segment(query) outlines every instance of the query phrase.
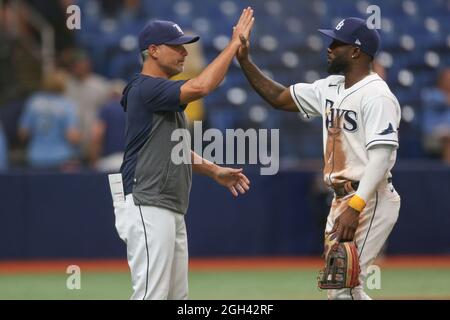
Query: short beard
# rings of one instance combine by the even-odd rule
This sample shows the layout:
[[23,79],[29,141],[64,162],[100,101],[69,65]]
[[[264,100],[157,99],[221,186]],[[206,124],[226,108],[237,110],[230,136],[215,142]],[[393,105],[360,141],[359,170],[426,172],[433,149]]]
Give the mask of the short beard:
[[184,66],[182,70],[177,69],[179,68],[173,67],[162,67],[162,68],[166,75],[170,78],[179,74],[184,71]]
[[337,57],[334,59],[332,61],[328,66],[327,68],[327,72],[330,74],[338,74],[345,73],[349,68],[349,63],[341,56],[339,57]]

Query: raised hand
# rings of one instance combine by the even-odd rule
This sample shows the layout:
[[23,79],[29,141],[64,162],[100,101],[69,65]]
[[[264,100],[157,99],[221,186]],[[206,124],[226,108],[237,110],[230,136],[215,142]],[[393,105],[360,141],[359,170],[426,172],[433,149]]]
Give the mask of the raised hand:
[[240,35],[241,45],[238,50],[236,54],[236,58],[240,61],[247,59],[248,59],[250,46],[249,38],[247,38],[243,35]]
[[230,42],[236,44],[241,45],[241,37],[242,35],[245,39],[249,39],[250,33],[254,23],[253,10],[251,7],[246,7],[248,8],[244,9],[236,25],[233,29],[233,33]]

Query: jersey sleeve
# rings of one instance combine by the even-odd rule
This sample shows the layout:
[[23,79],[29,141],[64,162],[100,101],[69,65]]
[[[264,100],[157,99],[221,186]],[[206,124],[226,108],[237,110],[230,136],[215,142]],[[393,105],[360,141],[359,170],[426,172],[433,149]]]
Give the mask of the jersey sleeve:
[[293,99],[295,103],[299,109],[306,117],[317,116],[321,116],[322,110],[320,103],[320,91],[325,79],[320,79],[311,84],[305,83],[298,83],[290,86],[290,92]]
[[376,145],[392,145],[396,147],[399,147],[398,136],[398,129],[400,121],[400,108],[397,102],[390,98],[385,96],[381,96],[372,99],[363,106],[362,115],[365,128],[366,150]]
[[161,78],[153,78],[151,79],[147,79],[142,82],[140,86],[140,93],[146,107],[148,107],[153,112],[162,111],[183,112],[187,105],[180,105],[180,88],[186,81],[174,81]]

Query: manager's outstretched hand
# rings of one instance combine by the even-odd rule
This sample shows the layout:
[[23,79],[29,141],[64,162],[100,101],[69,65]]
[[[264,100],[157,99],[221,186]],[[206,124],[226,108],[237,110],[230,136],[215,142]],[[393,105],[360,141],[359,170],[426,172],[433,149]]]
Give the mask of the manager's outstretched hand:
[[253,16],[252,18],[250,26],[250,27],[247,32],[243,32],[239,33],[240,46],[236,54],[236,58],[240,61],[248,59],[250,46],[250,40],[251,30],[254,23],[255,18]]
[[214,180],[218,183],[228,188],[233,195],[237,197],[239,193],[243,194],[251,188],[249,187],[250,183],[249,179],[242,173],[243,169],[236,169],[225,167],[219,167],[215,173]]

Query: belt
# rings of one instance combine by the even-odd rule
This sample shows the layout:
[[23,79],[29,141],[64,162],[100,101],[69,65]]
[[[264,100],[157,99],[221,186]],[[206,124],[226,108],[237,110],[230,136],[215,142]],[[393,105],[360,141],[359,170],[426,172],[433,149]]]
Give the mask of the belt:
[[334,191],[336,197],[339,198],[343,197],[357,190],[359,185],[359,181],[347,181],[341,185],[332,187]]
[[[338,186],[333,186],[332,188],[334,191],[336,197],[339,198],[346,196],[354,192],[358,189],[359,185],[359,181],[348,181]],[[388,184],[392,182],[392,177],[389,177],[387,180]]]

